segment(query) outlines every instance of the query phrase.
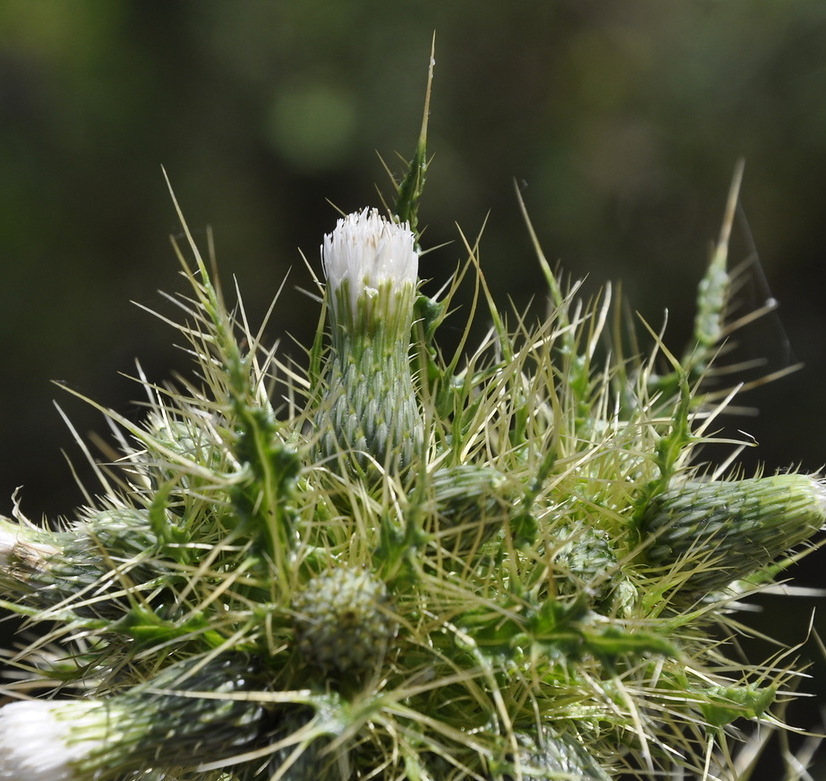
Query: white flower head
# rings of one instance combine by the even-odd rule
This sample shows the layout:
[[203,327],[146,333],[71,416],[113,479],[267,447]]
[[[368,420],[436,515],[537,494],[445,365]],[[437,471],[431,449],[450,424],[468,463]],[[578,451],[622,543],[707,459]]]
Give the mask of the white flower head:
[[339,219],[333,232],[325,235],[321,250],[323,269],[328,281],[329,297],[334,314],[337,310],[337,291],[346,284],[351,312],[355,312],[357,301],[364,295],[375,296],[381,286],[387,283],[400,288],[406,285],[415,286],[418,273],[418,255],[415,249],[415,238],[407,223],[399,224],[384,217],[374,208],[352,213]]
[[[0,779],[11,781],[75,781],[79,776],[74,767],[74,763],[89,755],[92,751],[100,746],[100,741],[93,739],[70,740],[70,733],[75,731],[89,709],[90,703],[34,700],[14,702],[0,708]],[[55,712],[62,707],[74,706],[72,715],[58,717]]]

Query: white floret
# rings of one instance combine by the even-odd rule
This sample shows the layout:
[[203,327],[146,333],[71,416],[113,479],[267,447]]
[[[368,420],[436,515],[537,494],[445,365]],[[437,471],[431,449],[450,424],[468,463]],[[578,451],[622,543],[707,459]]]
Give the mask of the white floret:
[[[0,781],[77,781],[79,777],[73,766],[74,762],[88,755],[90,751],[100,745],[98,740],[71,740],[71,734],[74,722],[71,718],[56,718],[56,709],[67,704],[50,701],[34,700],[14,702],[0,708]],[[84,714],[78,713],[81,720]]]
[[[418,255],[415,249],[415,237],[407,224],[399,224],[385,218],[375,209],[365,209],[339,219],[333,232],[325,235],[321,250],[323,267],[331,295],[347,282],[351,311],[355,311],[357,301],[362,295],[375,296],[378,288],[387,282],[398,286],[415,285],[418,273]],[[330,295],[331,304],[336,307],[336,296]]]

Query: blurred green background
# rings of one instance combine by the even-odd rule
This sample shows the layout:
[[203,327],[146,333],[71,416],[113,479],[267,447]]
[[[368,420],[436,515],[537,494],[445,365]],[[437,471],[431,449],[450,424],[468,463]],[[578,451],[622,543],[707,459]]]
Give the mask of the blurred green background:
[[[299,289],[312,286],[298,249],[318,268],[318,244],[341,210],[379,203],[375,184],[390,192],[376,152],[397,169],[395,152],[410,156],[418,132],[431,36],[438,34],[430,132],[431,170],[421,214],[427,246],[445,245],[422,259],[422,275],[442,281],[464,255],[455,224],[474,237],[487,219],[480,257],[500,303],[524,308],[543,287],[514,195],[514,181],[521,189],[548,257],[592,289],[622,279],[624,296],[656,328],[669,310],[668,343],[679,352],[689,335],[696,285],[719,227],[729,181],[738,157],[746,158],[742,215],[731,245],[735,262],[757,254],[742,294],[747,307],[778,298],[779,312],[744,336],[745,351],[768,356],[771,371],[802,360],[805,369],[747,397],[762,413],[730,424],[753,435],[759,446],[743,455],[749,471],[763,463],[769,471],[798,464],[811,472],[824,465],[826,353],[823,174],[826,170],[826,4],[819,0],[531,0],[380,2],[376,0],[198,0],[3,0],[0,9],[0,350],[2,357],[0,513],[10,514],[17,486],[23,511],[33,518],[66,514],[83,499],[60,450],[64,449],[84,476],[82,457],[52,403],[56,398],[82,434],[106,432],[100,416],[50,383],[56,379],[126,414],[139,415],[134,384],[118,373],[133,373],[136,356],[150,377],[159,381],[188,366],[168,327],[128,303],[132,300],[172,313],[158,292],[183,290],[167,236],[179,231],[160,170],[165,165],[191,227],[204,242],[211,225],[226,286],[235,274],[253,321],[262,315],[287,271],[290,278],[275,313],[270,337],[306,342],[316,323],[316,307]],[[803,642],[813,601],[801,600],[794,611],[767,597],[764,611],[748,620],[789,642]],[[817,696],[789,712],[799,726],[814,726],[826,694],[822,659],[800,688]],[[825,556],[817,554],[796,572],[803,584],[820,587]],[[818,646],[810,639],[799,656],[817,661]]]

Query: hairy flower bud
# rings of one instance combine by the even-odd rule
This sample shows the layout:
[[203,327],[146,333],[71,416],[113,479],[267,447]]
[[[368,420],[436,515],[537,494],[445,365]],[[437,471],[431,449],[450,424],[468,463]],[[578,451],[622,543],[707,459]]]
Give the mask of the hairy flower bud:
[[436,522],[434,530],[444,547],[462,552],[467,552],[477,547],[502,527],[511,509],[512,497],[508,487],[507,477],[495,468],[465,464],[436,470],[431,477]]
[[654,498],[643,514],[641,528],[644,538],[650,540],[644,555],[650,563],[657,565],[682,564],[691,571],[682,587],[684,594],[699,594],[717,590],[758,571],[795,545],[809,538],[826,523],[826,489],[820,480],[802,474],[782,474],[773,476],[732,481],[689,481],[673,487]]
[[368,572],[347,567],[343,567],[314,577],[293,601],[296,634],[301,652],[313,663],[320,667],[339,671],[360,670],[382,660],[388,643],[395,634],[396,624],[388,610],[388,599],[385,585]]
[[557,530],[557,535],[563,542],[554,555],[553,559],[557,577],[557,592],[566,595],[580,593],[585,593],[596,603],[600,603],[607,599],[611,592],[621,584],[617,577],[618,563],[607,536],[598,530],[586,525],[571,527],[566,525]]
[[223,469],[221,443],[217,441],[207,422],[185,417],[176,417],[169,415],[152,414],[147,421],[148,435],[144,443],[145,448],[136,459],[139,469],[155,488],[171,482],[177,484],[179,492],[198,484],[198,480],[191,475],[187,462],[193,462],[202,468],[217,470]]
[[[519,762],[523,781],[539,781],[543,779],[577,779],[577,781],[610,781],[609,775],[597,763],[580,739],[557,734],[548,728],[540,730],[536,738],[523,733],[516,735],[520,748]],[[510,781],[513,777],[509,775],[504,777]]]
[[408,227],[385,219],[375,210],[364,210],[340,219],[332,233],[325,236],[321,250],[332,329],[332,352],[329,363],[327,400],[320,419],[322,456],[335,458],[349,452],[362,470],[372,458],[381,467],[395,471],[410,464],[423,438],[421,417],[416,402],[408,355],[417,277],[418,261],[413,234]]
[[[257,703],[233,696],[236,692],[249,690],[257,677],[249,660],[239,656],[214,660],[199,670],[190,661],[173,665],[154,680],[106,700],[35,700],[14,702],[0,708],[0,779],[17,779],[29,781],[89,781],[93,779],[121,777],[129,770],[193,765],[225,758],[257,738],[262,711]],[[214,694],[227,694],[226,698],[197,696],[204,691]]]
[[340,781],[342,777],[339,767],[339,752],[329,750],[332,738],[321,730],[307,729],[315,717],[315,711],[311,706],[290,704],[271,709],[267,720],[270,726],[267,736],[269,744],[280,744],[281,748],[273,751],[264,766],[257,761],[236,770],[237,781],[268,781],[273,778],[282,778],[286,781],[301,781],[308,779],[315,781]]
[[50,559],[61,554],[67,536],[0,518],[0,594],[24,597],[34,594],[38,588],[41,579],[48,576]]
[[145,554],[153,550],[157,542],[146,510],[120,507],[105,510],[88,511],[66,531],[53,532],[0,518],[0,593],[16,595],[21,604],[47,610],[59,605],[84,615],[116,615],[128,608],[128,599],[118,606],[112,596],[122,590],[124,576],[146,578],[160,573],[159,568],[146,562]]

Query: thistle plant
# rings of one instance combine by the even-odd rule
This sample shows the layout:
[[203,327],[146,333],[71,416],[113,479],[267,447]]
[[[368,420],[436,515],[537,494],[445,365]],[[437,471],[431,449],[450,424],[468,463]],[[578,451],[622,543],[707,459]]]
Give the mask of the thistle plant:
[[[137,372],[148,410],[137,422],[95,403],[113,426],[122,455],[114,464],[95,464],[101,486],[93,501],[65,523],[34,525],[18,510],[0,522],[0,587],[6,608],[25,618],[25,640],[3,652],[8,672],[1,691],[14,700],[0,708],[0,779],[26,781],[209,779],[216,781],[369,779],[421,781],[555,781],[665,778],[746,779],[751,753],[737,750],[751,723],[761,737],[783,727],[782,712],[797,675],[786,650],[756,664],[736,657],[737,607],[805,554],[826,519],[826,489],[818,476],[797,473],[744,477],[732,466],[713,467],[697,457],[737,392],[712,385],[733,333],[728,237],[740,177],[734,182],[720,238],[700,286],[693,342],[679,359],[652,329],[632,338],[614,328],[610,287],[589,302],[579,299],[579,285],[564,285],[535,247],[548,287],[548,312],[538,318],[499,310],[485,282],[475,245],[466,241],[467,261],[441,291],[429,297],[418,277],[418,205],[427,169],[426,112],[419,143],[389,209],[364,209],[341,217],[321,243],[320,326],[304,361],[291,362],[266,343],[265,329],[251,326],[240,298],[230,307],[180,214],[186,246],[174,244],[189,291],[172,299],[182,314],[180,323],[166,315],[196,363],[191,379],[163,386]],[[446,320],[459,325],[460,345],[443,349],[438,332]],[[457,291],[469,281],[475,303],[467,313],[457,308]],[[490,326],[479,342],[471,344],[474,318]]]

